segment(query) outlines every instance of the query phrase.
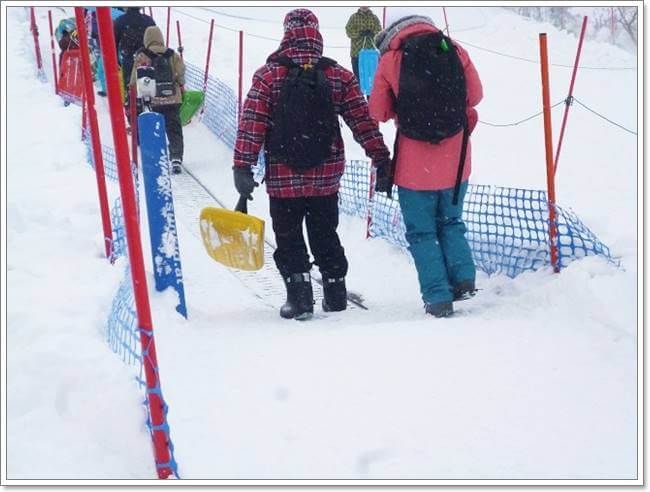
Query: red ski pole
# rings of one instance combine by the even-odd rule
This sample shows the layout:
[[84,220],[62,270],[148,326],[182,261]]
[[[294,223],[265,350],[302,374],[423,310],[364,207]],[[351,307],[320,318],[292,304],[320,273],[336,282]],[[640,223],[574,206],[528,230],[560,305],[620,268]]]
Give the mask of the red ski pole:
[[568,96],[566,100],[565,108],[558,144],[554,161],[554,175],[556,173],[561,149],[562,145],[568,117],[569,109],[572,102],[572,97],[581,51],[587,24],[587,16],[584,16],[578,46],[571,79]]
[[53,29],[52,14],[51,10],[48,10],[48,15],[50,34],[51,53],[52,61],[53,78],[54,84],[55,92],[58,96],[58,77],[56,59],[56,53],[54,31]]
[[36,62],[39,73],[42,73],[43,69],[42,59],[39,40],[39,34],[35,16],[35,8],[30,6],[30,29],[32,33],[34,41]]
[[150,417],[151,432],[154,448],[156,466],[159,479],[165,479],[173,473],[167,430],[165,412],[166,406],[160,390],[160,380],[153,331],[153,325],[150,308],[139,226],[137,204],[129,153],[121,95],[118,64],[110,7],[97,7],[97,14],[101,49],[105,70],[108,100],[123,209],[132,284],[134,294],[138,327],[143,355],[142,362],[144,370]]
[[180,22],[181,21],[177,20],[176,23],[178,42],[178,51],[182,60],[183,60],[183,48],[181,35]]
[[75,14],[80,46],[84,88],[83,96],[84,128],[87,121],[90,126],[90,134],[99,199],[104,239],[106,257],[111,259],[112,230],[105,179],[103,160],[97,115],[95,108],[94,89],[90,63],[88,42],[82,7],[75,7]]
[[169,39],[170,23],[170,19],[171,7],[167,6],[167,12],[166,31],[166,38],[165,45],[169,47]]

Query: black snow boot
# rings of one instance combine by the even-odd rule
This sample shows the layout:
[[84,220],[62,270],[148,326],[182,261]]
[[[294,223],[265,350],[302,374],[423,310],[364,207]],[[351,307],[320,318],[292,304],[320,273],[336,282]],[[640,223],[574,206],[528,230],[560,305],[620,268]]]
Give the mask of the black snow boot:
[[453,315],[453,306],[452,302],[444,302],[433,304],[425,303],[425,312],[438,318],[442,318],[449,317]]
[[459,301],[466,300],[476,295],[477,290],[475,287],[475,282],[471,280],[467,280],[460,282],[453,287],[453,291],[454,301]]
[[289,319],[306,320],[311,318],[313,314],[313,306],[314,302],[311,281],[311,277],[309,273],[296,273],[284,279],[287,291],[287,302],[281,307],[280,314],[282,318]]
[[322,303],[322,309],[326,312],[344,311],[347,307],[347,291],[344,277],[339,277],[339,278],[323,276],[323,285],[324,297]]

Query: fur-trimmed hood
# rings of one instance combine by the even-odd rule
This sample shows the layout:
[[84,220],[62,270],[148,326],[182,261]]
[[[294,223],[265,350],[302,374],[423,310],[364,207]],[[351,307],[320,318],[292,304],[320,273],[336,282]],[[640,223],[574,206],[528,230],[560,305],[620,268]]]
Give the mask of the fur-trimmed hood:
[[390,49],[391,41],[405,29],[416,24],[425,24],[435,28],[434,22],[428,16],[415,15],[411,15],[402,18],[394,22],[385,29],[376,35],[375,40],[375,45],[379,50],[382,55]]

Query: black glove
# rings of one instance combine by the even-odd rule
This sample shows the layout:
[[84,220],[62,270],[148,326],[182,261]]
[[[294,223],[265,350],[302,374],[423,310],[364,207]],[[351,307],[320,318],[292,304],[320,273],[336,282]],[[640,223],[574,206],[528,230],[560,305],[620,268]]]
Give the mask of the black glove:
[[392,198],[393,178],[392,174],[389,169],[389,165],[382,165],[377,168],[375,188],[375,192],[381,192],[386,193],[389,198]]
[[255,187],[260,185],[255,181],[250,167],[233,167],[234,183],[236,188],[240,195],[245,196],[250,200],[253,200],[252,193]]

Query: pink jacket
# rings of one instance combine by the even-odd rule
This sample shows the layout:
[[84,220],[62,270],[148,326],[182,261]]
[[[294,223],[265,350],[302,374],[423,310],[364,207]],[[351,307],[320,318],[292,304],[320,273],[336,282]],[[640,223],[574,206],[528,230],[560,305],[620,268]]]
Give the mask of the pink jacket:
[[[437,144],[414,140],[400,134],[398,144],[399,148],[395,173],[395,185],[415,190],[440,190],[454,187],[459,163],[462,139],[462,132]],[[408,26],[394,37],[389,45],[389,50],[382,55],[377,70],[369,103],[370,115],[375,119],[382,122],[395,118],[394,101],[398,94],[399,78],[402,56],[402,52],[399,48],[403,40],[411,36],[438,31],[434,26],[424,23]],[[466,51],[454,41],[457,50],[464,69],[467,88],[468,120],[470,132],[473,130],[478,120],[478,114],[474,107],[483,99],[483,88],[477,72]],[[468,180],[471,170],[471,140],[468,145],[462,181]]]

